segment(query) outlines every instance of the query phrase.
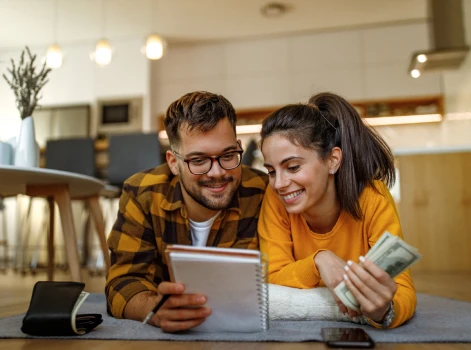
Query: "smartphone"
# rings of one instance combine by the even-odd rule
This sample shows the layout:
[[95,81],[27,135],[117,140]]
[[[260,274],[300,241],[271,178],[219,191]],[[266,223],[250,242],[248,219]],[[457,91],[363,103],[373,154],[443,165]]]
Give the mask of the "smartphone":
[[359,328],[322,328],[321,330],[322,336],[324,341],[328,347],[343,348],[373,348],[375,345],[374,341],[371,338],[363,329]]

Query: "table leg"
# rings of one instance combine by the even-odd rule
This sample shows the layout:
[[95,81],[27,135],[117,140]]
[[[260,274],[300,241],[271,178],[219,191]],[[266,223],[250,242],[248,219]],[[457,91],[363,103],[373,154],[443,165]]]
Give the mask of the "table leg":
[[105,226],[103,215],[99,205],[98,197],[94,196],[89,198],[88,199],[90,210],[95,226],[97,232],[106,266],[106,271],[108,271],[110,267],[110,258],[108,246],[106,241]]
[[54,194],[54,198],[58,205],[61,216],[62,227],[63,231],[67,254],[67,258],[73,281],[82,281],[80,271],[80,264],[78,250],[77,239],[73,220],[70,196],[68,190],[69,189],[61,189]]
[[48,280],[51,281],[53,280],[55,254],[54,243],[54,234],[55,214],[54,197],[47,197],[48,204],[49,208],[49,229],[47,242],[48,256],[48,265],[47,272]]
[[26,193],[28,196],[45,197],[52,197],[58,205],[61,218],[62,227],[66,249],[67,255],[67,259],[73,282],[74,281],[81,282],[82,280],[80,272],[80,265],[77,240],[73,219],[69,189],[67,185],[26,185]]
[[23,213],[22,196],[18,197],[18,195],[16,199],[17,203],[17,240],[16,245],[15,264],[14,268],[20,271],[20,273],[25,274],[26,272],[27,261],[29,250],[30,219],[32,204],[32,198],[28,198],[28,205],[26,213]]

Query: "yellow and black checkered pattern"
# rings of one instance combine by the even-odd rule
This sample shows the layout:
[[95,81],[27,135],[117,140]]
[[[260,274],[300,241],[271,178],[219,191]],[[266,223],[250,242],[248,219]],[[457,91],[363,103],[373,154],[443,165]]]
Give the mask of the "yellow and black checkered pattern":
[[[116,221],[107,242],[111,252],[111,267],[107,275],[106,292],[109,313],[118,318],[122,318],[125,306],[130,299],[139,292],[148,291],[157,291],[158,284],[163,281],[170,281],[164,253],[167,244],[178,244],[191,245],[191,236],[188,219],[178,176],[172,174],[166,163],[155,168],[133,175],[124,184]],[[207,244],[209,246],[255,249],[259,248],[257,226],[262,200],[268,180],[267,175],[262,172],[242,165],[242,180],[238,190],[228,208],[221,213],[212,225]]]

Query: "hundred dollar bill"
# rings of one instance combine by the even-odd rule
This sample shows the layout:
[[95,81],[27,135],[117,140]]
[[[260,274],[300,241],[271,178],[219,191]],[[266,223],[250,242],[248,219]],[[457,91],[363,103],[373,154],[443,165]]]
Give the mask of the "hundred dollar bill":
[[[373,261],[378,266],[389,274],[393,278],[398,275],[418,261],[422,256],[417,249],[411,246],[396,236],[391,235],[389,232],[385,232],[380,238],[373,248],[366,255],[366,257]],[[360,306],[354,295],[350,291],[343,280],[338,286],[333,289],[335,293],[345,306],[353,310],[358,311]]]
[[334,292],[346,307],[352,310],[359,311],[360,311],[360,306],[357,300],[354,296],[350,291],[344,281],[342,281],[338,286],[334,288]]
[[395,277],[415,263],[419,260],[422,256],[417,249],[411,246],[405,242],[399,239],[392,241],[391,242],[384,251],[373,260],[374,263],[389,274],[393,278]]
[[386,242],[396,239],[400,239],[398,237],[393,235],[386,231],[378,240],[373,247],[369,250],[365,256],[369,259],[373,261],[376,256],[382,252]]
[[83,329],[77,328],[76,323],[76,316],[78,311],[80,307],[88,296],[89,296],[89,292],[82,291],[79,296],[76,302],[72,311],[71,320],[71,324],[73,331],[77,334],[83,334],[85,333],[85,329]]

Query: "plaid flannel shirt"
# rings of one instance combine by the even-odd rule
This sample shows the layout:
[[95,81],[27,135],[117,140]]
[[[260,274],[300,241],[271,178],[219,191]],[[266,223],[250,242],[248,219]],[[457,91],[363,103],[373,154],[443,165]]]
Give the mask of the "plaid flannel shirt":
[[[111,267],[108,273],[105,291],[109,313],[118,318],[122,318],[126,304],[136,294],[145,291],[156,291],[160,282],[170,280],[164,251],[168,244],[178,244],[191,245],[191,236],[186,209],[183,199],[179,177],[172,174],[166,163],[155,168],[135,174],[125,182],[120,200],[117,218],[107,241],[111,252]],[[259,249],[257,226],[262,200],[268,180],[267,175],[262,172],[242,165],[242,180],[238,190],[228,208],[222,211],[211,227],[208,239],[207,246]]]

